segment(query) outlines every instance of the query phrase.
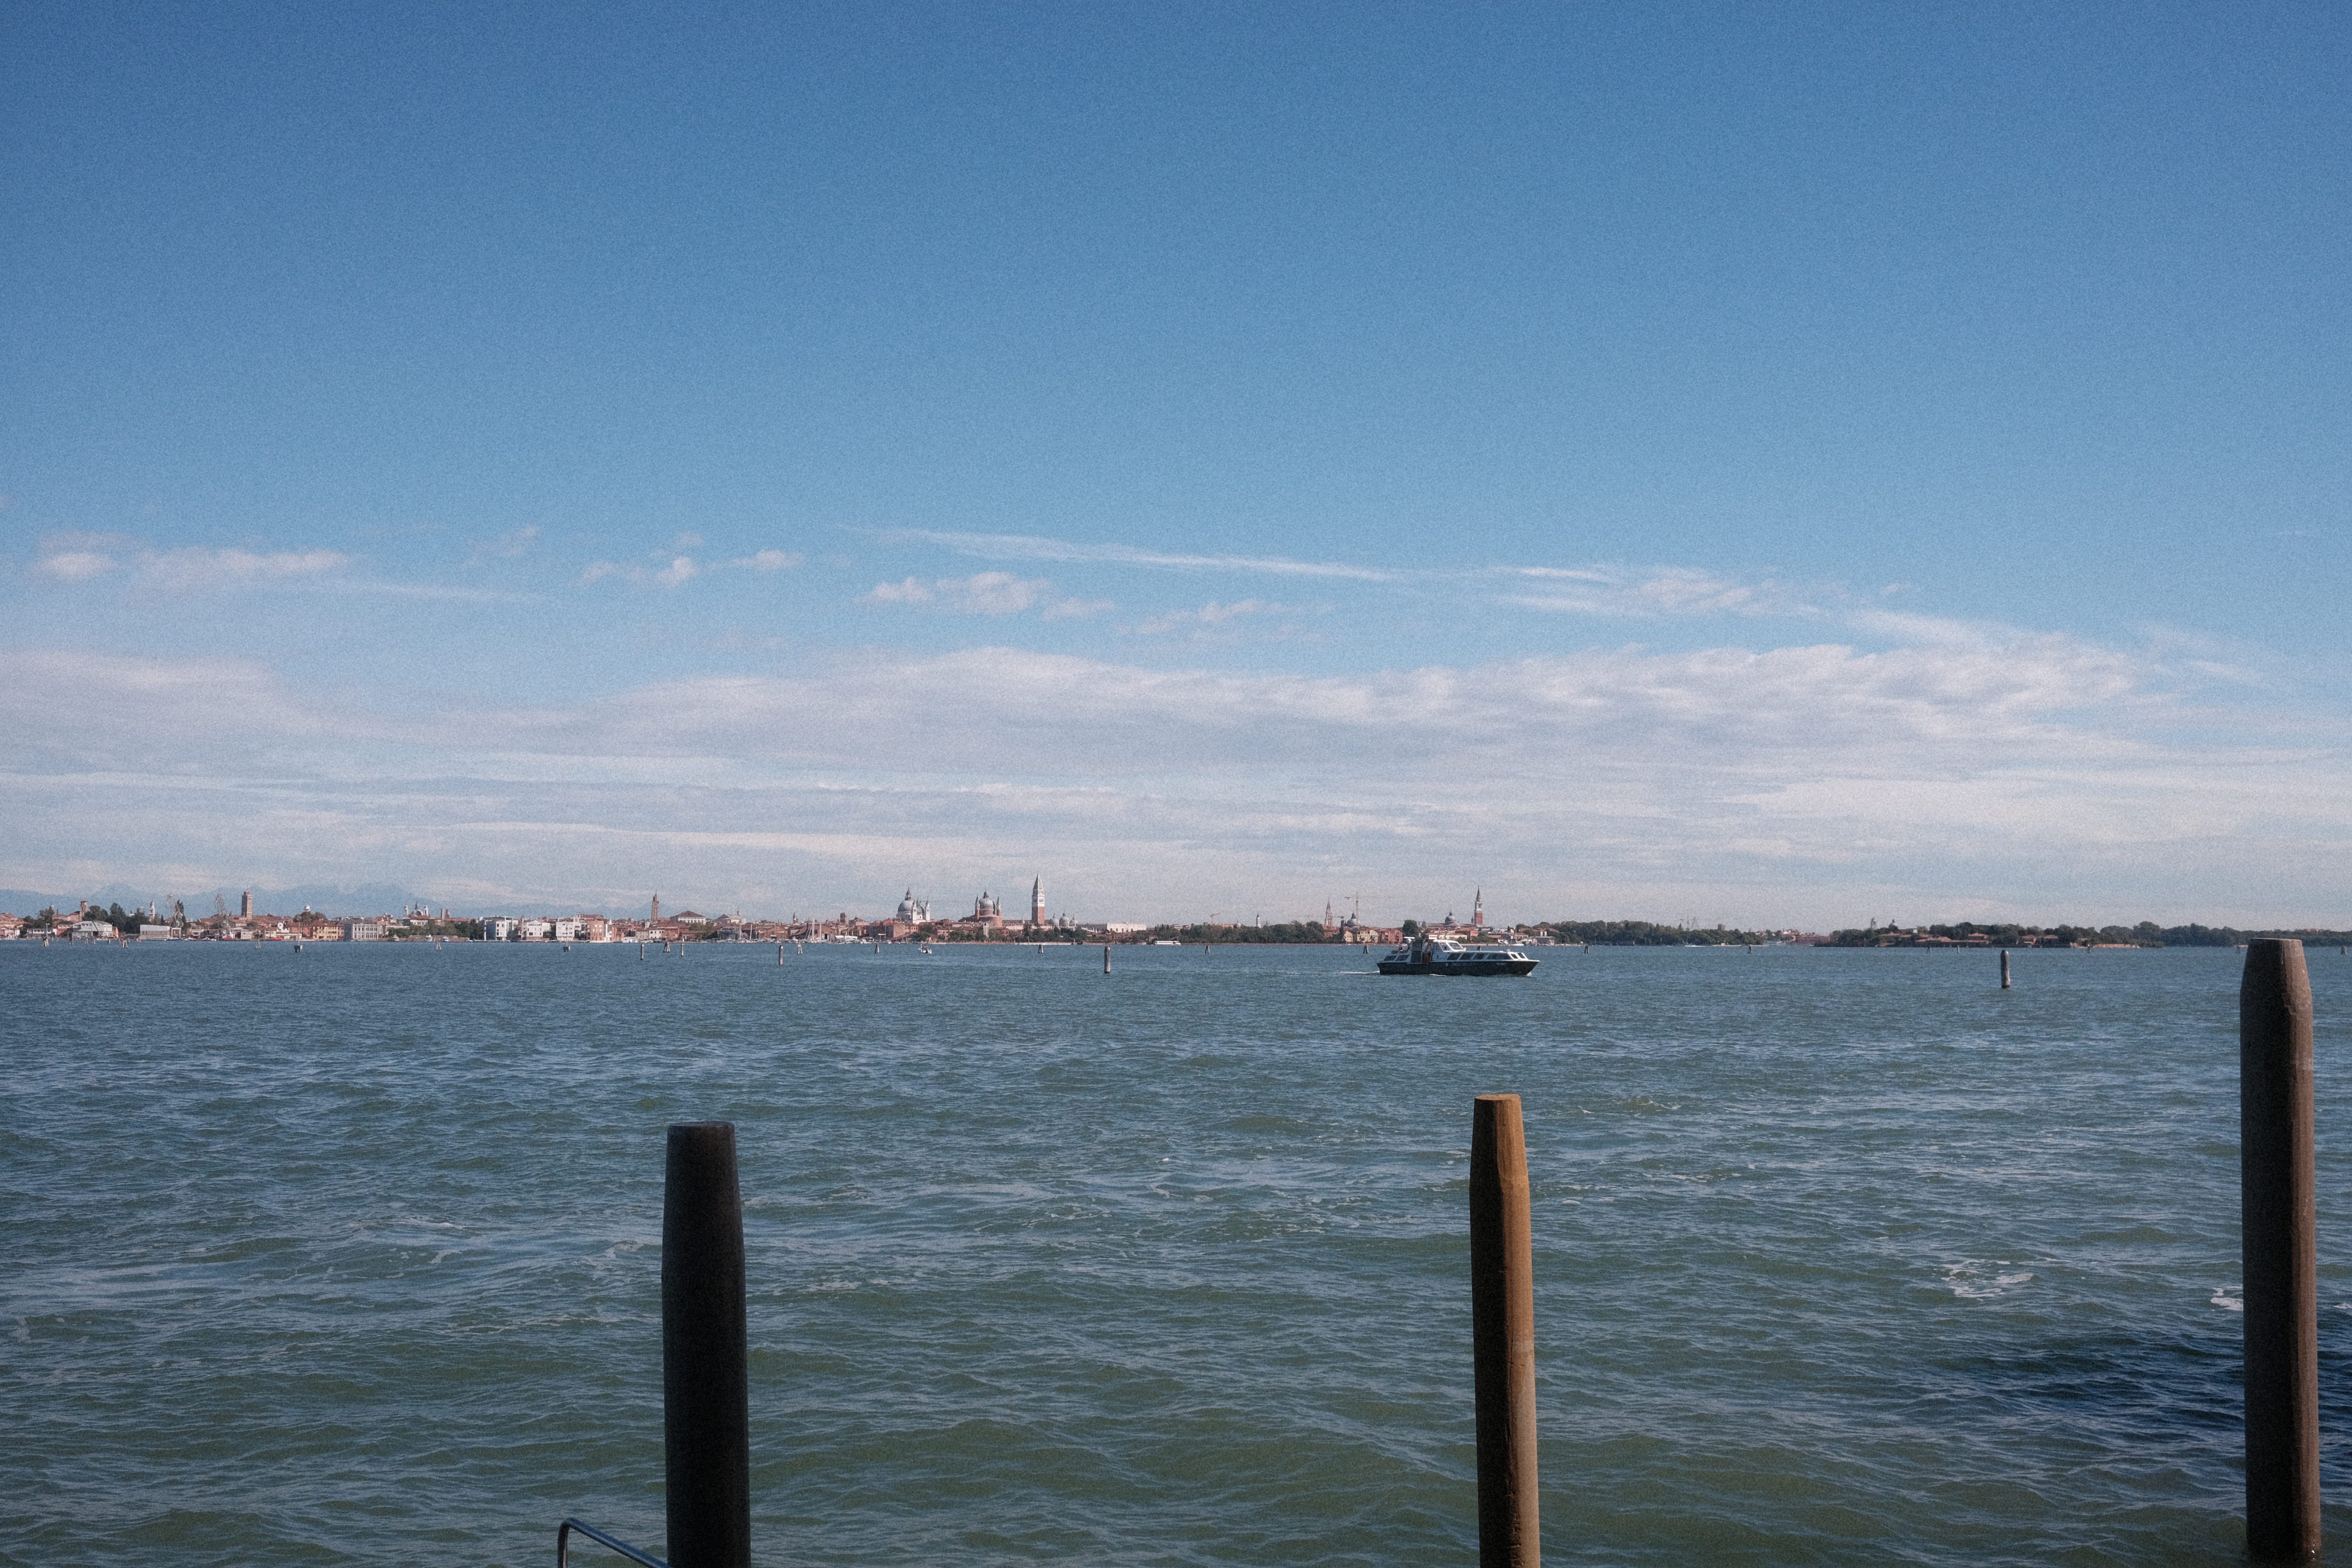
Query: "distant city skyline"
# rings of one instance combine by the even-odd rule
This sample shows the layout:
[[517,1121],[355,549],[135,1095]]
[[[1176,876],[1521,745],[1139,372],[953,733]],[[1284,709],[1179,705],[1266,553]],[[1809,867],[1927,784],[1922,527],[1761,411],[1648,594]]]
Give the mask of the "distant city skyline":
[[[168,916],[176,901],[192,920],[223,910],[241,919],[314,911],[337,915],[422,913],[466,920],[491,917],[541,918],[575,914],[656,922],[688,917],[775,921],[793,918],[830,919],[839,911],[865,921],[898,918],[927,924],[990,916],[1018,928],[1025,916],[1034,925],[1158,922],[1205,923],[1206,916],[1155,916],[1150,910],[1129,909],[1081,914],[1045,911],[1043,875],[1034,877],[1025,910],[1005,917],[1001,900],[982,889],[970,914],[933,913],[931,900],[918,898],[910,885],[895,900],[844,904],[839,910],[722,907],[698,910],[692,900],[672,899],[666,912],[659,893],[648,893],[633,906],[501,903],[465,909],[380,883],[350,889],[315,886],[277,890],[226,887],[197,893],[142,891],[111,885],[89,892],[57,893],[0,888],[0,913],[31,914],[51,906],[68,910],[83,900],[101,908],[116,901],[133,910],[152,907]],[[1214,923],[1236,926],[1323,920],[1328,924],[1339,923],[1327,899],[1323,914],[1254,911],[1245,916],[1223,918]],[[1394,926],[1406,918],[1435,921],[1454,918],[1451,906],[1444,912],[1407,913],[1379,923]],[[1483,893],[1473,889],[1470,920],[1484,915]]]
[[1496,911],[1820,928],[1895,918],[2352,924],[2352,13],[2337,8],[1498,7],[650,11],[521,3],[491,15],[38,3],[0,60],[12,336],[0,374],[0,884],[31,889],[394,885],[438,906],[625,910],[655,887],[704,909],[844,909],[911,884],[956,900],[1050,874],[1055,909],[1269,919],[1360,897],[1367,910],[1439,910],[1480,886]]

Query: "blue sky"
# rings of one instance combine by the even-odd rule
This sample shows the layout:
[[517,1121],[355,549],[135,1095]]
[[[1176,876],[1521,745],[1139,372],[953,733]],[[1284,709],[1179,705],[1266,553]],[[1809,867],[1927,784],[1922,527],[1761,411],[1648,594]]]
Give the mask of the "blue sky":
[[1043,874],[1074,915],[1298,916],[1360,893],[1367,915],[1439,914],[1484,885],[1495,912],[1812,924],[1992,915],[2352,922],[2345,759],[2352,24],[2331,6],[1199,7],[16,6],[0,82],[7,322],[0,360],[6,727],[0,883],[37,889],[393,884],[468,908],[637,904],[879,910],[910,882],[942,907]]

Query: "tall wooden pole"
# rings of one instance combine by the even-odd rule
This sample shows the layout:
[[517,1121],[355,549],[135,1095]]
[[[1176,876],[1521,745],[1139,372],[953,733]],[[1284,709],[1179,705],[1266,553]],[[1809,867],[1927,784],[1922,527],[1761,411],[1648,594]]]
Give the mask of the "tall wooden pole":
[[676,1568],[750,1568],[748,1346],[741,1210],[732,1123],[675,1123],[668,1129],[662,1265],[665,1432],[668,1562]]
[[2315,1197],[2313,1005],[2302,943],[2294,940],[2262,939],[2249,942],[2241,989],[2241,1126],[2247,1527],[2249,1554],[2261,1561],[2301,1561],[2315,1554],[2321,1544],[2316,1362]]
[[1539,1535],[1534,1360],[1534,1310],[1529,1194],[1519,1098],[1512,1094],[1478,1096],[1475,1101],[1470,1183],[1475,1375],[1481,1568],[1539,1568]]

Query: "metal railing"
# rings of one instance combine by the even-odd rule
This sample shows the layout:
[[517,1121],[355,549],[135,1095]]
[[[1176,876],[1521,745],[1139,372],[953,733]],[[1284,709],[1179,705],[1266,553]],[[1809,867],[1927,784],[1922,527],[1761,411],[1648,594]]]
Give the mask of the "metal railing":
[[669,1568],[668,1564],[575,1518],[565,1518],[559,1529],[557,1542],[557,1568],[568,1568],[569,1536],[576,1531],[647,1568]]

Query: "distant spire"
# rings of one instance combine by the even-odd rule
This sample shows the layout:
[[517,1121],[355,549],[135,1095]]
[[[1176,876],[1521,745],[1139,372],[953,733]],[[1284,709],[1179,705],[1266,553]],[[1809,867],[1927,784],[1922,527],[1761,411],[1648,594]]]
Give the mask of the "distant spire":
[[1473,929],[1483,929],[1485,923],[1483,912],[1483,889],[1478,889],[1474,895],[1474,908],[1471,922]]

